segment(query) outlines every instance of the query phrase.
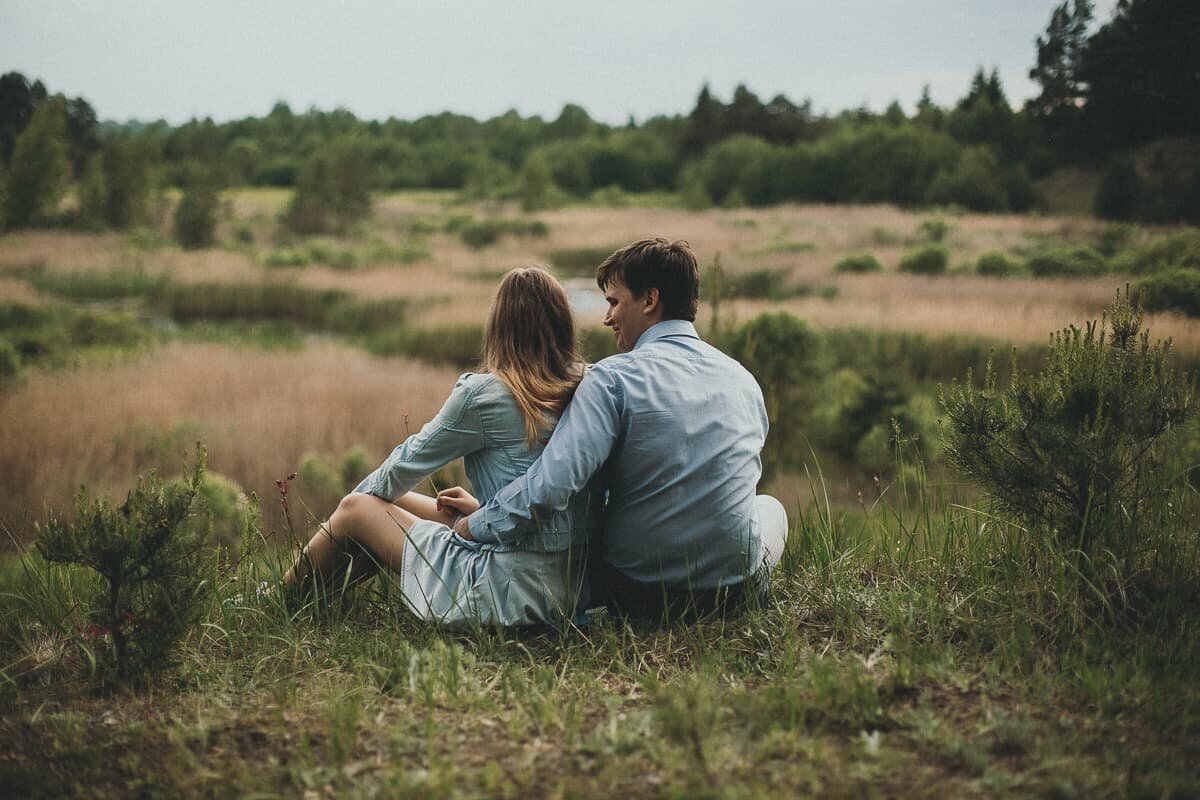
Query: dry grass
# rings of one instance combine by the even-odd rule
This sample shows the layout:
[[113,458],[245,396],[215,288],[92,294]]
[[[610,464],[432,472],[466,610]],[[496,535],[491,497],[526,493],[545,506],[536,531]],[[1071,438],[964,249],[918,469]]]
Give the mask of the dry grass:
[[208,450],[210,468],[269,500],[275,493],[274,480],[295,469],[306,452],[339,454],[362,445],[372,459],[380,459],[405,435],[401,411],[408,411],[412,431],[434,415],[453,385],[457,372],[406,360],[378,359],[355,350],[327,345],[313,346],[300,353],[261,352],[210,345],[174,345],[124,363],[85,366],[73,371],[33,374],[18,389],[0,397],[0,516],[19,537],[26,538],[46,507],[66,508],[79,484],[120,496],[130,487],[133,476],[152,466],[175,472],[181,463],[182,448],[202,438]]

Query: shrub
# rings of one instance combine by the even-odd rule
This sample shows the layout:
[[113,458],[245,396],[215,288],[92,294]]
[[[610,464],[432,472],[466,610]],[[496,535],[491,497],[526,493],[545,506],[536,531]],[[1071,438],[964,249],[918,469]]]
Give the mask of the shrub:
[[1136,249],[1123,251],[1114,260],[1114,269],[1133,274],[1147,274],[1184,267],[1200,269],[1200,229],[1184,229],[1154,240]]
[[1178,311],[1190,317],[1200,317],[1200,271],[1186,268],[1181,268],[1158,273],[1143,279],[1136,284],[1133,291],[1135,296],[1147,311]]
[[219,196],[215,180],[210,176],[198,173],[192,176],[174,213],[173,227],[174,237],[184,249],[197,249],[210,247],[214,243],[219,205]]
[[882,266],[876,257],[869,253],[857,253],[846,256],[835,264],[834,271],[840,273],[868,273],[882,271]]
[[938,217],[934,217],[922,221],[918,227],[918,233],[920,237],[931,243],[942,243],[952,227],[952,226],[942,218]]
[[1019,270],[1018,264],[999,251],[990,251],[980,255],[976,263],[976,272],[981,275],[997,277],[1006,277],[1016,274]]
[[296,188],[282,219],[285,227],[296,234],[309,235],[344,231],[354,222],[369,216],[371,209],[370,186],[370,167],[364,148],[352,138],[341,138],[328,148],[318,151],[306,160],[296,180]]
[[1154,550],[1171,527],[1153,522],[1166,478],[1161,474],[1162,438],[1192,415],[1190,382],[1167,367],[1169,343],[1150,343],[1148,333],[1141,330],[1141,314],[1119,295],[1101,322],[1089,323],[1085,330],[1072,327],[1054,334],[1044,367],[1035,374],[1016,369],[1008,390],[999,390],[990,363],[980,390],[969,379],[942,395],[946,411],[945,446],[948,459],[983,488],[1001,509],[1015,516],[1032,531],[1046,533],[1058,551],[1074,555],[1088,575],[1097,576],[1112,568],[1123,578],[1143,554]]
[[557,249],[552,251],[548,254],[548,260],[558,271],[568,274],[594,276],[596,268],[620,246],[605,247],[588,247]]
[[722,290],[725,297],[732,298],[761,299],[779,300],[805,293],[804,289],[789,284],[790,270],[785,268],[771,269],[766,268],[736,272],[723,272]]
[[208,578],[211,553],[199,533],[183,525],[193,511],[204,475],[204,455],[201,449],[186,480],[163,484],[152,471],[142,476],[121,506],[115,508],[106,500],[91,502],[85,488],[76,497],[74,518],[69,523],[52,516],[44,526],[38,526],[37,551],[48,562],[84,566],[103,577],[102,591],[78,600],[90,624],[88,632],[98,642],[111,640],[113,664],[118,681],[125,682],[142,671],[159,669],[169,664],[174,646],[197,624],[204,605],[203,589]]
[[725,335],[720,343],[723,350],[743,364],[755,377],[762,388],[772,433],[767,442],[763,455],[764,470],[763,479],[768,480],[780,466],[797,464],[802,457],[801,426],[809,402],[805,389],[826,370],[822,338],[797,317],[785,312],[763,314]]
[[543,238],[549,235],[549,227],[539,220],[505,219],[493,219],[489,220],[467,222],[457,231],[463,242],[473,249],[480,249],[493,245],[504,235],[513,235],[522,237]]
[[4,339],[0,339],[0,385],[20,376],[22,364],[20,354],[10,342]]
[[1026,267],[1036,277],[1092,277],[1105,273],[1107,266],[1105,260],[1096,250],[1084,245],[1075,245],[1046,248],[1029,255],[1026,261]]
[[1097,216],[1103,219],[1129,221],[1137,218],[1144,190],[1144,186],[1132,158],[1125,156],[1114,159],[1105,170],[1093,200],[1093,208]]
[[897,268],[901,271],[915,274],[932,275],[944,273],[948,264],[948,251],[945,247],[938,245],[929,245],[904,255]]
[[482,326],[470,325],[462,325],[454,327],[410,329],[401,327],[382,331],[369,332],[363,342],[369,351],[377,355],[403,355],[418,358],[433,364],[449,364],[459,368],[471,368],[478,365],[481,357],[483,334]]
[[989,148],[980,146],[965,149],[955,168],[941,171],[930,185],[928,197],[930,202],[949,205],[957,205],[976,211],[999,211],[1007,208],[1007,197],[1000,168],[995,156]]

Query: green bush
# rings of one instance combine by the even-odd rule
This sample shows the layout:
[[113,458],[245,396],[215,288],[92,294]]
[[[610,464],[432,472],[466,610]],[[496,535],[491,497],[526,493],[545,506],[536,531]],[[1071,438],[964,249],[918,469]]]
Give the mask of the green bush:
[[1103,219],[1127,221],[1137,219],[1145,186],[1131,157],[1126,156],[1114,159],[1105,170],[1093,201],[1093,209],[1097,216]]
[[210,176],[197,173],[190,179],[174,214],[173,227],[174,237],[184,249],[197,249],[211,247],[215,240],[219,206],[219,195],[215,179]]
[[921,222],[917,230],[919,237],[931,243],[937,244],[942,243],[953,226],[944,219],[940,217],[932,217]]
[[1094,248],[1083,245],[1068,245],[1043,249],[1030,254],[1026,260],[1026,268],[1036,277],[1094,277],[1102,274],[1108,269],[1105,260]]
[[976,272],[981,275],[996,277],[1007,277],[1016,274],[1020,271],[1019,265],[1003,253],[998,251],[990,251],[981,254],[976,263]]
[[941,170],[930,186],[928,196],[930,202],[947,205],[956,205],[976,211],[1001,211],[1009,208],[1003,175],[996,157],[989,148],[980,146],[966,149],[953,169]]
[[1200,271],[1187,268],[1182,268],[1154,274],[1139,281],[1134,286],[1133,293],[1146,311],[1176,311],[1191,317],[1200,317]]
[[948,251],[945,247],[938,245],[929,245],[904,255],[899,263],[898,269],[903,272],[925,275],[933,275],[945,273],[948,263]]
[[379,355],[402,355],[420,359],[435,364],[447,364],[464,369],[478,366],[482,353],[483,327],[475,325],[461,325],[452,327],[415,329],[399,328],[369,333],[365,336],[364,344],[370,352]]
[[67,521],[51,516],[45,525],[38,526],[37,551],[47,562],[83,566],[103,577],[102,589],[93,595],[79,598],[79,607],[90,624],[85,630],[98,646],[111,643],[112,662],[118,682],[125,683],[142,672],[157,670],[169,665],[176,644],[196,626],[206,603],[205,584],[211,577],[212,550],[199,533],[183,524],[193,512],[204,475],[204,454],[200,451],[186,480],[164,483],[152,471],[142,476],[121,507],[114,507],[106,500],[92,502],[84,488],[77,495],[73,519]]
[[1114,270],[1130,274],[1148,274],[1185,267],[1196,269],[1200,269],[1200,229],[1186,228],[1154,240],[1134,249],[1121,251],[1113,260]]
[[6,382],[19,377],[21,373],[22,363],[20,354],[10,342],[4,339],[0,339],[0,387]]
[[[790,281],[790,270],[786,268],[770,269],[764,268],[736,272],[722,271],[722,278],[719,285],[724,298],[766,299],[779,300],[807,293],[808,288],[792,285]],[[709,296],[706,290],[705,297]]]
[[1015,516],[1034,534],[1045,534],[1060,552],[1072,555],[1091,579],[1107,575],[1122,581],[1154,554],[1172,528],[1161,516],[1171,511],[1164,493],[1169,483],[1162,471],[1163,437],[1193,414],[1190,381],[1166,366],[1170,343],[1150,343],[1148,333],[1141,331],[1141,314],[1119,295],[1103,322],[1059,331],[1053,338],[1044,367],[1037,374],[1017,370],[1007,390],[999,389],[993,371],[986,371],[982,390],[970,383],[954,386],[942,396],[948,419],[944,435],[948,459],[979,484],[1003,510]]
[[355,139],[344,137],[310,156],[301,167],[292,198],[282,218],[283,225],[294,234],[313,235],[331,232],[344,232],[351,224],[369,216],[371,211],[371,170],[364,145]]
[[240,556],[239,548],[256,521],[256,511],[240,486],[233,479],[207,470],[202,479],[197,493],[194,513],[182,524],[194,535],[217,549],[221,559],[228,562],[236,562]]
[[555,269],[563,274],[580,275],[591,277],[595,275],[596,268],[620,246],[605,247],[588,247],[557,249],[552,251],[548,254],[548,259]]
[[463,242],[473,249],[481,249],[495,244],[502,236],[511,235],[522,237],[545,238],[549,233],[549,228],[545,223],[539,220],[507,219],[491,219],[479,221],[470,221],[459,228],[458,233]]
[[309,252],[302,248],[285,246],[272,249],[261,255],[260,262],[266,268],[300,268],[309,266],[311,262]]
[[835,264],[834,271],[840,273],[868,273],[882,271],[883,267],[874,255],[865,252],[848,255]]
[[807,389],[827,370],[822,337],[797,317],[784,312],[762,314],[722,337],[719,343],[722,349],[745,366],[756,378],[762,390],[772,431],[763,453],[764,480],[768,480],[780,467],[798,465],[803,458],[802,426],[810,401]]

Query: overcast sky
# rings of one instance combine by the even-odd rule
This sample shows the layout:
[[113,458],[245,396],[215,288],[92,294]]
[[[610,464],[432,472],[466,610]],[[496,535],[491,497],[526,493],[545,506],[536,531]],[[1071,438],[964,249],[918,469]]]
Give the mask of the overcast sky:
[[[1037,93],[1027,74],[1035,59],[1035,37],[1045,29],[1056,0],[698,0],[694,2],[534,0],[341,0],[0,0],[0,73],[14,70],[43,80],[50,90],[88,99],[103,120],[164,119],[176,124],[197,115],[222,120],[264,114],[280,99],[296,110],[346,108],[365,119],[412,118],[449,109],[484,119],[511,110],[553,118],[567,101],[582,105],[594,118],[616,123],[661,114],[687,113],[704,82],[724,101],[743,82],[764,101],[781,92],[797,102],[810,97],[818,111],[837,111],[865,104],[878,111],[895,99],[910,111],[926,82],[936,103],[948,106],[963,95],[976,67],[997,68],[1013,105]],[[1097,19],[1106,21],[1116,0],[1097,0]]]

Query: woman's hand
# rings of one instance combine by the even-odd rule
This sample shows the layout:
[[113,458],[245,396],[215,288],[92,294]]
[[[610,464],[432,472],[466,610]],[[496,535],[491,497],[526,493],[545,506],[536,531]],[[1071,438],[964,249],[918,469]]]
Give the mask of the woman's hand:
[[437,495],[436,502],[438,510],[457,514],[463,516],[468,516],[478,510],[480,505],[476,498],[460,486],[455,486],[442,491]]

